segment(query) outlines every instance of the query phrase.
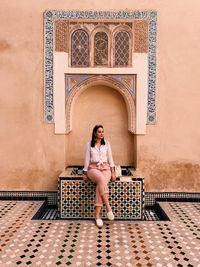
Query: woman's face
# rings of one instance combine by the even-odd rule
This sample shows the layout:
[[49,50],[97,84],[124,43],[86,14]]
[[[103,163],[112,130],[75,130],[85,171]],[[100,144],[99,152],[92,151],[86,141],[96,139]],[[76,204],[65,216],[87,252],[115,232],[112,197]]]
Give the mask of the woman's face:
[[102,139],[104,136],[104,132],[103,128],[100,127],[100,129],[99,127],[96,133],[97,140],[98,139]]

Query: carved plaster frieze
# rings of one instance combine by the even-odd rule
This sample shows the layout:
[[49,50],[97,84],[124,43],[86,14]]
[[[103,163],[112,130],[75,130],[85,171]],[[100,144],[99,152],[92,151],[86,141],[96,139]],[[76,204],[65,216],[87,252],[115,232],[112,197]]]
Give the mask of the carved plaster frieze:
[[135,20],[134,23],[134,52],[143,53],[147,53],[148,51],[148,21],[146,20]]
[[[68,95],[69,94],[71,90],[80,85],[84,81],[89,78],[93,77],[94,75],[76,74],[67,74],[65,75],[66,91],[66,95]],[[111,77],[112,79],[116,80],[121,83],[121,85],[125,87],[126,89],[130,91],[134,98],[135,98],[136,82],[136,75],[112,75],[108,74],[107,77]],[[106,75],[101,75],[101,77],[104,77]],[[99,75],[95,75],[96,78]]]

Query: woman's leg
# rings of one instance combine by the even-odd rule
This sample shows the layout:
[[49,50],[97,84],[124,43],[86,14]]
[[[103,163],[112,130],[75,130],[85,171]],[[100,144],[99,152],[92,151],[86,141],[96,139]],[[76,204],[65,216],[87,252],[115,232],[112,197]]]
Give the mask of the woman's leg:
[[[98,195],[102,198],[101,201],[105,203],[106,207],[106,210],[108,213],[111,209],[109,202],[109,198],[107,193],[106,193],[101,196],[100,196],[99,192]],[[100,213],[102,206],[96,205],[95,216],[96,218],[100,218]],[[97,189],[97,186],[96,187]],[[98,202],[99,204],[99,201]]]
[[[108,212],[112,209],[111,208],[109,201],[109,194],[107,193],[105,193],[102,197],[104,204],[105,202],[106,207],[106,211]],[[108,184],[111,178],[111,173],[110,169],[106,169],[102,171],[103,176],[104,174],[106,184]]]
[[110,170],[105,170],[101,171],[97,169],[90,169],[87,174],[90,180],[92,180],[95,184],[96,182],[96,216],[99,217],[100,211],[104,201],[104,204],[105,202],[107,212],[111,210],[111,208],[109,202],[109,198],[108,194],[109,192],[108,185],[107,185],[111,177],[111,173]]
[[95,214],[95,218],[98,218],[96,219],[100,218],[100,212],[102,207],[100,206],[96,206]]
[[96,184],[96,195],[95,204],[96,208],[95,211],[95,218],[100,218],[100,215],[101,209],[103,205],[103,201],[101,196],[99,190],[98,186]]

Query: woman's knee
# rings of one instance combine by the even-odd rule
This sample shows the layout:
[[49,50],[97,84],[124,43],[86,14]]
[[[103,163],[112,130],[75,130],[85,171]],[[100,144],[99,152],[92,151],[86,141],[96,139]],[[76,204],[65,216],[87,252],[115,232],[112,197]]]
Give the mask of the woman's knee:
[[103,182],[102,183],[98,183],[96,186],[97,190],[101,196],[105,194],[105,193],[109,193],[109,189],[107,183]]
[[108,189],[108,184],[106,180],[104,179],[106,178],[100,178],[96,184],[97,188],[99,188],[100,193],[101,192],[105,192],[106,191],[107,193]]
[[109,182],[111,178],[111,171],[109,170],[104,170],[102,174],[103,174],[105,179],[106,179],[107,182]]
[[98,171],[92,172],[92,171],[88,173],[88,175],[89,179],[90,179],[96,183],[99,184],[97,183],[102,183],[105,179],[104,175],[99,171],[98,173]]

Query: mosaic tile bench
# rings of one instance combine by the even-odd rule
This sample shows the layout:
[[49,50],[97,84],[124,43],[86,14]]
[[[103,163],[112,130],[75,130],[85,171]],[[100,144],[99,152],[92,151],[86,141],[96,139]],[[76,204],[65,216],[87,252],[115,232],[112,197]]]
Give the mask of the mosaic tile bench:
[[[60,219],[90,219],[94,217],[95,189],[95,184],[90,181],[86,183],[82,180],[82,166],[69,166],[66,170],[59,175],[58,180],[58,215]],[[131,167],[125,166],[121,166],[121,176],[117,178],[115,182],[109,182],[110,201],[112,209],[115,215],[115,219],[128,220],[139,220],[143,219],[144,215],[144,179],[142,178],[134,177],[134,171]],[[106,214],[105,205],[102,209],[102,218],[106,218]]]

